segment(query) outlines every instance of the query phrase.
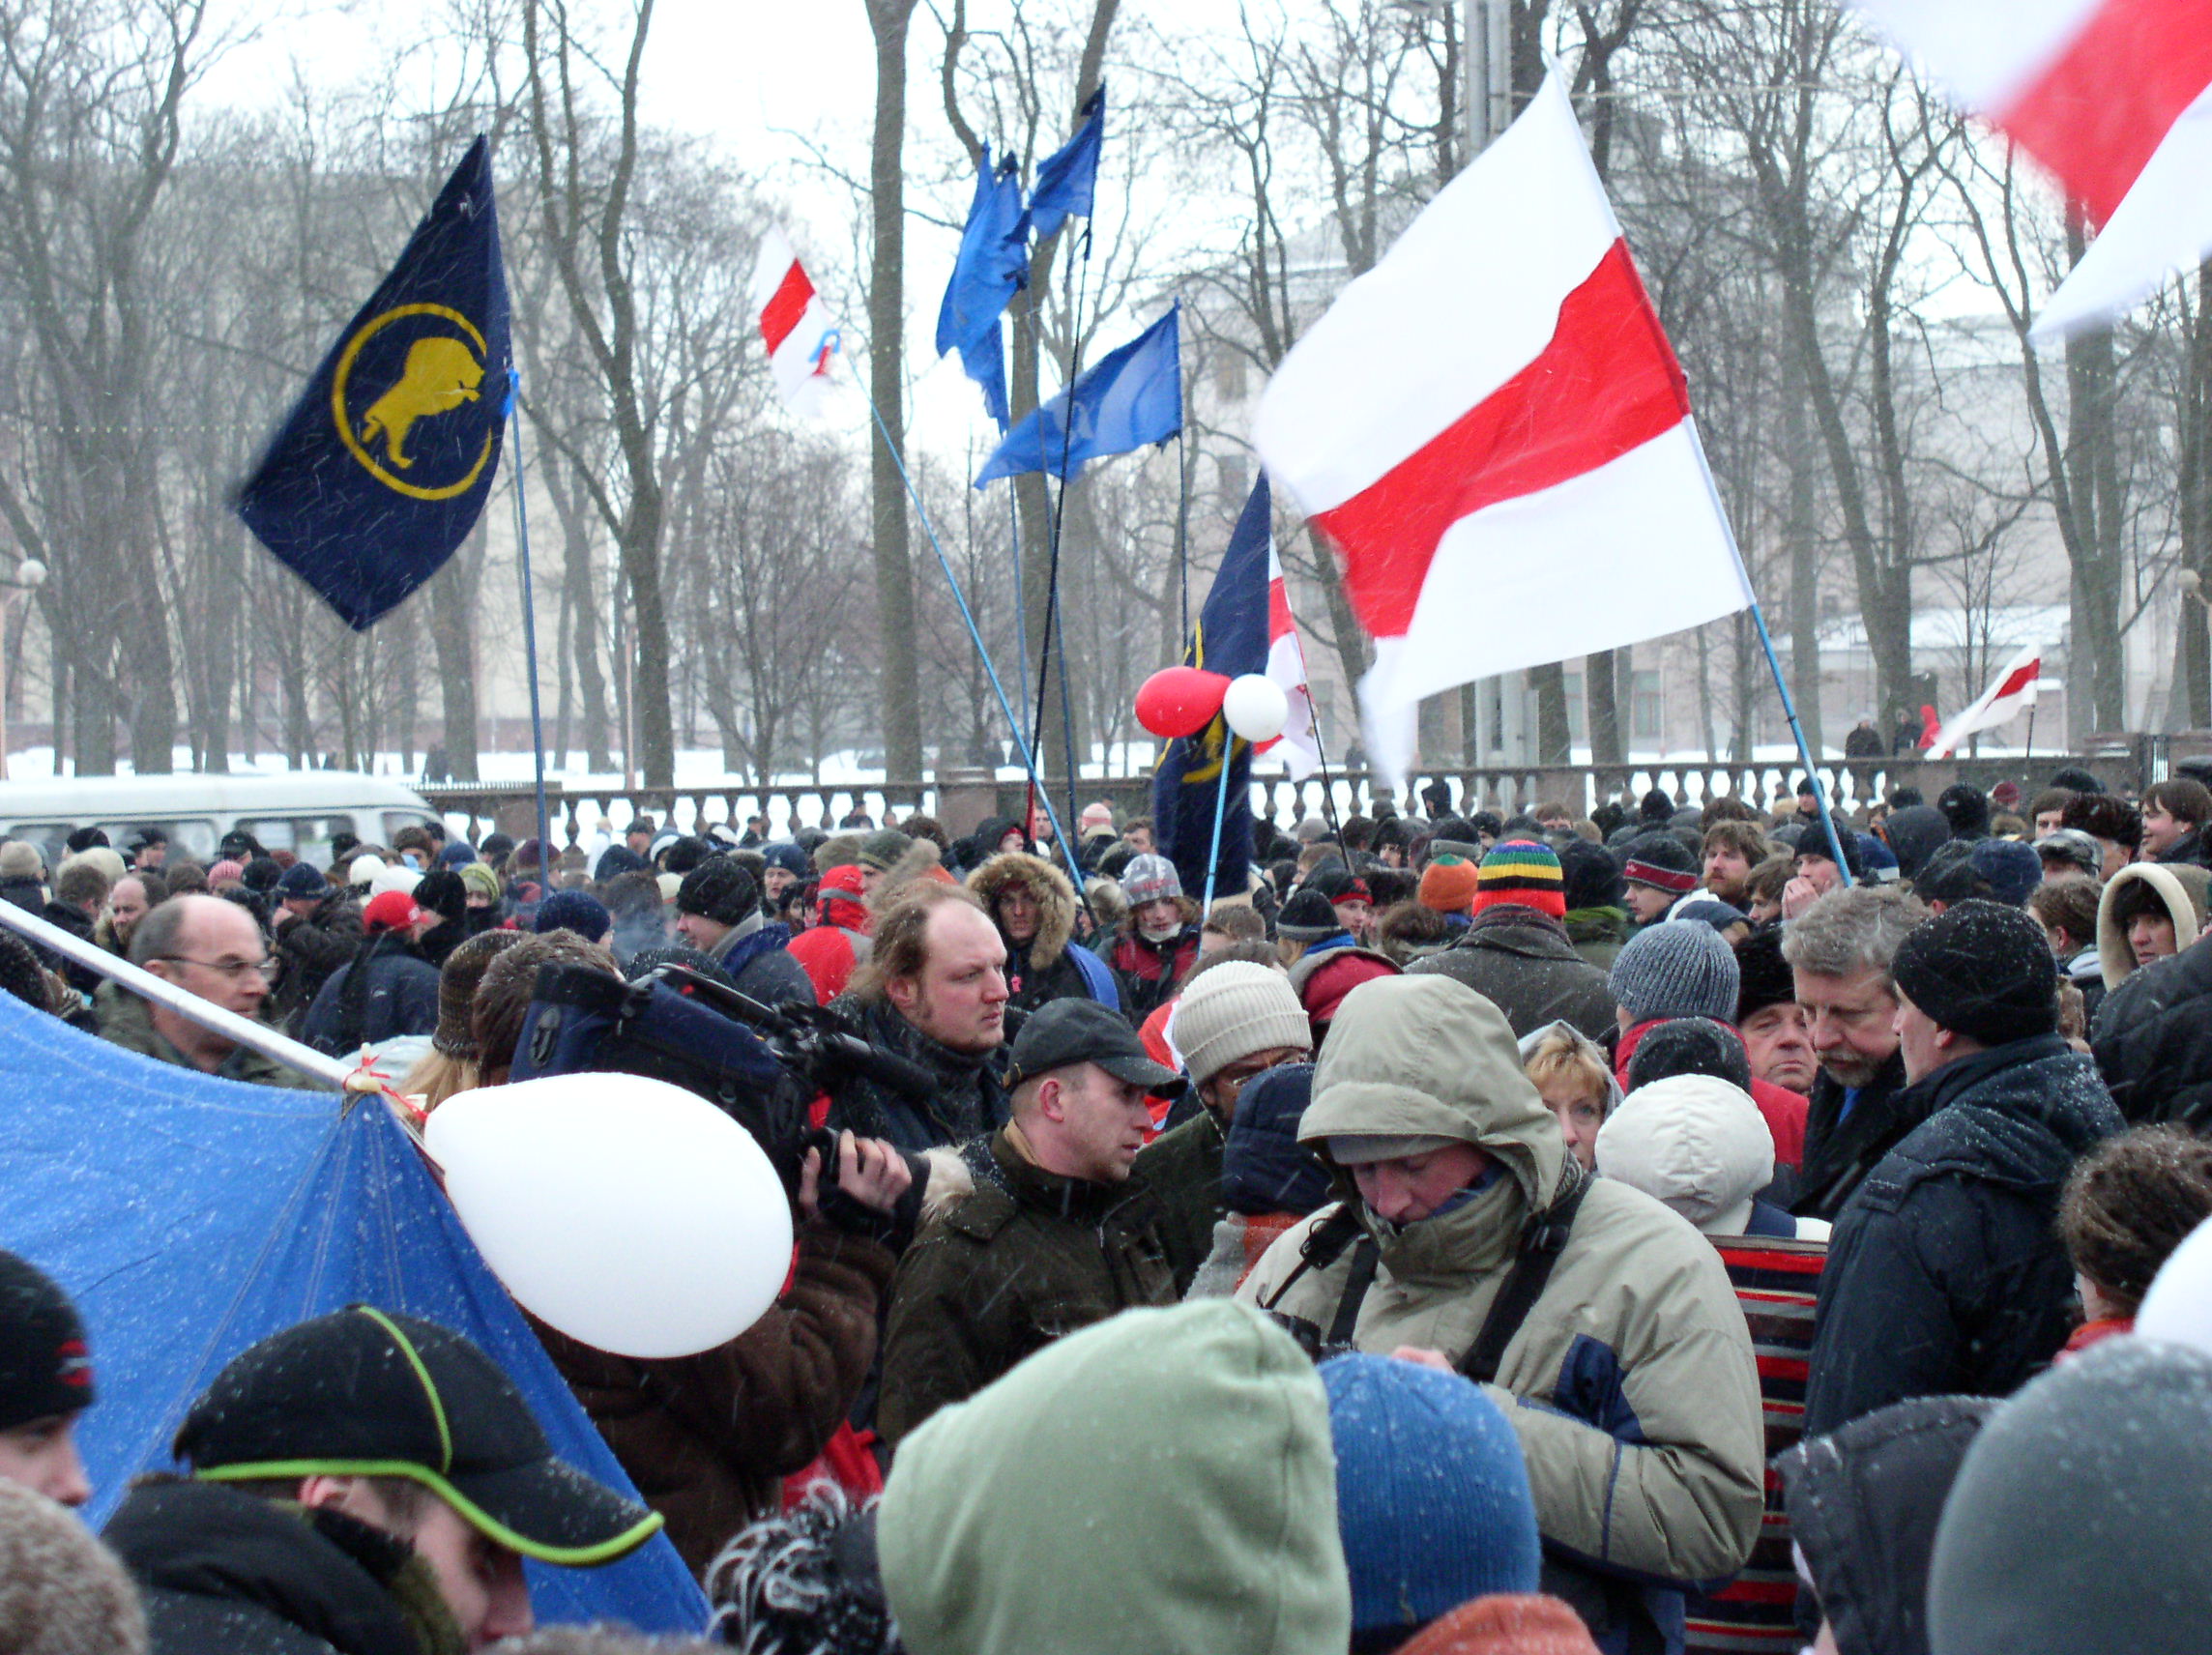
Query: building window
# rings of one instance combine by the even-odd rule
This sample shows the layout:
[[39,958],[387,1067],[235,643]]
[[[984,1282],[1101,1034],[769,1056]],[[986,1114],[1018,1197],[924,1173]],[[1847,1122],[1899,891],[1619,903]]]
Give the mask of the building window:
[[1657,742],[1662,737],[1662,705],[1660,673],[1656,670],[1635,670],[1632,675],[1632,740]]

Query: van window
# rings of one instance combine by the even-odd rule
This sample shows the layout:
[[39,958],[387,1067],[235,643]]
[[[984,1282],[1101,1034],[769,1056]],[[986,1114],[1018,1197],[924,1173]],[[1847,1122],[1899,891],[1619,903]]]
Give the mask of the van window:
[[149,827],[160,827],[168,835],[170,856],[206,863],[213,858],[219,838],[213,818],[166,819],[140,817],[103,821],[96,824],[107,834],[111,844],[120,851],[128,847],[140,830]]
[[435,819],[426,813],[410,809],[386,810],[382,814],[384,828],[382,843],[389,846],[399,831],[408,827],[426,825]]
[[332,843],[336,833],[356,833],[355,819],[351,814],[330,814],[314,816],[240,818],[238,825],[269,852],[284,850],[322,867],[332,860]]

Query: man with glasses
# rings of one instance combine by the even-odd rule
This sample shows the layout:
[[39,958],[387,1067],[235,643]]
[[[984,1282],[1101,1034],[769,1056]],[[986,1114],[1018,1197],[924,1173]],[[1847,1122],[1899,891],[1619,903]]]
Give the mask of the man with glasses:
[[[270,960],[262,933],[250,913],[240,905],[207,895],[189,894],[172,897],[150,910],[131,932],[130,960],[164,980],[242,1017],[256,1018],[269,992]],[[174,1011],[125,994],[103,1011],[102,1032],[108,1041],[157,1060],[254,1084],[313,1089],[318,1083]]]
[[1312,1040],[1308,1019],[1285,973],[1272,967],[1242,960],[1224,960],[1202,967],[1183,991],[1169,1024],[1169,1037],[1183,1060],[1198,1107],[1141,1152],[1133,1174],[1164,1209],[1161,1231],[1179,1297],[1211,1251],[1215,1222],[1226,1214],[1222,1181],[1226,1137],[1243,1084],[1270,1068],[1309,1058]]

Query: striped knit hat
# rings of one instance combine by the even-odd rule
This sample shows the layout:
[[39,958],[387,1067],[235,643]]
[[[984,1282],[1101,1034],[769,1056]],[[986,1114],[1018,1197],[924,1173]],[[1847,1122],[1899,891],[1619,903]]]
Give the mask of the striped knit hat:
[[1557,857],[1546,847],[1533,841],[1512,840],[1495,845],[1482,860],[1478,873],[1478,886],[1470,907],[1475,915],[1494,905],[1509,904],[1532,909],[1560,920],[1566,913],[1562,871]]

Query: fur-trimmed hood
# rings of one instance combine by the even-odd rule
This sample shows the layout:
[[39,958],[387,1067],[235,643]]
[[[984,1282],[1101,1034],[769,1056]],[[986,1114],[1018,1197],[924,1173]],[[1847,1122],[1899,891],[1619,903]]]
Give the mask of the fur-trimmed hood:
[[968,877],[967,886],[996,918],[995,906],[998,897],[1008,889],[1025,887],[1040,908],[1039,927],[1029,950],[1029,969],[1034,973],[1048,970],[1060,961],[1073,934],[1077,902],[1071,883],[1063,872],[1046,860],[1027,853],[1007,852],[991,857]]

